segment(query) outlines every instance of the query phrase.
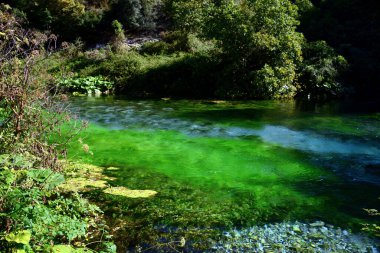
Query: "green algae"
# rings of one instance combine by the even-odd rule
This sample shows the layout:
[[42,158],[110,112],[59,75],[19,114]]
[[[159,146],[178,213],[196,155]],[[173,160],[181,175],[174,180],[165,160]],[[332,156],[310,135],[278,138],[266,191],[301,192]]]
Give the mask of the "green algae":
[[105,189],[103,192],[108,194],[121,196],[131,198],[147,198],[155,196],[157,193],[156,191],[150,190],[132,190],[125,187],[112,187]]
[[89,164],[85,164],[74,162],[70,162],[64,161],[63,166],[65,169],[66,179],[65,183],[60,185],[59,188],[63,191],[81,192],[88,191],[99,188],[104,188],[108,187],[108,182],[115,179],[107,176],[103,174],[104,169],[101,167]]
[[66,191],[81,192],[86,191],[93,190],[93,188],[106,188],[107,186],[107,181],[101,180],[93,180],[80,177],[82,178],[75,178],[67,179],[65,183],[66,184],[61,185],[60,188],[61,190]]
[[131,198],[147,198],[155,196],[158,192],[151,190],[133,190],[122,186],[114,187],[110,187],[108,182],[114,181],[116,178],[105,175],[105,171],[117,171],[120,169],[115,167],[111,167],[105,168],[93,165],[74,162],[70,162],[64,161],[63,166],[65,169],[66,177],[66,181],[59,186],[60,190],[68,192],[68,191],[75,192],[85,192],[92,191],[98,189],[102,189],[104,193],[117,196],[121,196]]

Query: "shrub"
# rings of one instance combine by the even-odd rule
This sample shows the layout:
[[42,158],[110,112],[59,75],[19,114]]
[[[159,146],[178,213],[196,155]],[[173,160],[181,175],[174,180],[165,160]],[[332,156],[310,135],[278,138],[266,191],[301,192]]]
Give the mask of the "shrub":
[[84,43],[80,38],[76,39],[74,43],[66,42],[62,42],[62,46],[61,44],[63,54],[65,57],[72,58],[79,57],[81,54],[84,48]]
[[95,75],[101,75],[107,77],[115,83],[115,88],[118,89],[121,85],[123,86],[127,84],[129,79],[133,76],[140,74],[142,63],[141,65],[140,56],[132,52],[124,54],[114,55],[105,61],[99,63],[95,70],[90,74]]
[[190,33],[188,34],[183,32],[177,31],[167,32],[161,34],[162,41],[152,42],[145,43],[142,47],[140,52],[144,54],[152,55],[159,54],[170,54],[178,52],[189,52],[196,53],[201,52],[203,53],[214,49],[214,44],[210,41],[204,41],[200,39],[197,35]]
[[56,145],[48,145],[49,134],[57,129],[56,127],[59,122],[65,121],[65,118],[52,112],[56,109],[59,110],[59,105],[54,103],[47,87],[48,82],[51,80],[48,75],[46,77],[43,69],[37,69],[35,62],[40,60],[44,53],[43,45],[48,41],[48,37],[44,34],[36,33],[22,29],[21,24],[22,21],[14,16],[9,9],[4,6],[0,11],[0,20],[4,33],[3,39],[0,42],[0,97],[2,112],[2,121],[0,127],[0,153],[8,152],[15,153],[29,152],[42,159],[42,164],[47,167],[55,167],[59,151]]
[[163,54],[167,53],[169,52],[170,44],[167,43],[163,41],[159,41],[155,42],[150,42],[144,43],[141,49],[141,53],[150,55]]

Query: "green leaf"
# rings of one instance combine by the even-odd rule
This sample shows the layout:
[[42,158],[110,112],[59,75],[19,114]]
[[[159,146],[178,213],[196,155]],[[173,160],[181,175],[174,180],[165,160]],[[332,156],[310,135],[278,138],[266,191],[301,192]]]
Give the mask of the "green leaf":
[[14,182],[16,178],[16,177],[10,170],[6,169],[1,171],[0,172],[0,182],[2,185],[0,186],[8,186]]
[[76,251],[69,245],[56,245],[52,247],[51,252],[54,253],[71,253]]
[[50,252],[55,253],[87,253],[91,252],[91,251],[85,248],[79,248],[75,249],[70,245],[56,245],[51,248]]
[[62,174],[56,173],[51,170],[45,169],[31,169],[33,170],[29,170],[27,174],[29,178],[37,182],[42,183],[43,183],[46,189],[52,189],[56,187],[64,182],[64,177]]
[[31,232],[28,230],[24,230],[15,233],[11,233],[5,236],[5,240],[8,242],[12,242],[25,245],[28,245],[31,238]]

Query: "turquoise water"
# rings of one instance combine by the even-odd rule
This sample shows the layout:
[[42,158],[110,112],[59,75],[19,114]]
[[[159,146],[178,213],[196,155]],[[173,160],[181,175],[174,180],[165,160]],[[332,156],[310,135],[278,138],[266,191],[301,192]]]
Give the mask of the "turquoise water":
[[141,223],[146,218],[146,222],[178,227],[205,227],[246,226],[268,222],[288,220],[314,221],[318,220],[348,228],[360,229],[363,222],[377,222],[376,217],[369,217],[362,208],[380,208],[380,111],[378,105],[333,103],[322,105],[284,101],[257,101],[244,102],[168,100],[146,101],[132,101],[108,97],[82,97],[70,99],[70,108],[73,113],[90,122],[90,126],[82,135],[83,142],[89,145],[93,155],[82,153],[79,144],[73,144],[69,151],[69,157],[105,167],[115,166],[121,169],[108,173],[118,179],[110,184],[125,186],[134,189],[149,189],[158,191],[158,196],[145,200],[121,200],[120,208],[129,210],[120,213],[138,218]]

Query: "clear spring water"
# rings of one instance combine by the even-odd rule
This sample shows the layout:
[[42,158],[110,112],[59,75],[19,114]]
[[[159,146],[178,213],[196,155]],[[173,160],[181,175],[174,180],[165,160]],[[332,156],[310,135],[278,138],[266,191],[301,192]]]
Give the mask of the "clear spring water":
[[[121,170],[112,175],[118,177],[117,184],[133,188],[158,190],[159,194],[144,205],[152,205],[156,209],[174,208],[167,201],[173,196],[174,206],[181,210],[177,212],[163,211],[167,224],[174,220],[176,225],[223,226],[228,218],[233,225],[240,225],[283,220],[322,220],[345,227],[359,228],[362,222],[377,222],[376,217],[369,217],[362,208],[380,208],[380,110],[377,104],[363,104],[333,103],[322,105],[289,101],[258,101],[242,102],[170,100],[144,101],[133,101],[107,97],[77,97],[70,99],[70,108],[73,113],[90,122],[90,126],[81,136],[95,155],[91,156],[80,152],[80,146],[73,145],[69,153],[71,158],[103,166],[117,166]],[[187,190],[182,190],[178,185],[183,185]],[[176,184],[175,191],[168,191]],[[189,223],[183,216],[193,220]],[[214,217],[219,212],[220,216]]]

